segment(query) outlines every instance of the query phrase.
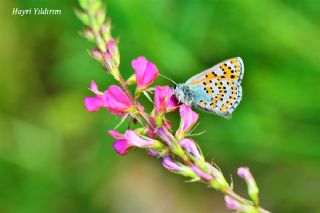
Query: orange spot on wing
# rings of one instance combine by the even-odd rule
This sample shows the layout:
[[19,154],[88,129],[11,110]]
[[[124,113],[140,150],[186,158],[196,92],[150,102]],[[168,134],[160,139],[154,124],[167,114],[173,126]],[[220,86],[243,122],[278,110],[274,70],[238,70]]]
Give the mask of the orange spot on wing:
[[223,104],[221,108],[221,111],[226,111],[227,110],[227,106]]

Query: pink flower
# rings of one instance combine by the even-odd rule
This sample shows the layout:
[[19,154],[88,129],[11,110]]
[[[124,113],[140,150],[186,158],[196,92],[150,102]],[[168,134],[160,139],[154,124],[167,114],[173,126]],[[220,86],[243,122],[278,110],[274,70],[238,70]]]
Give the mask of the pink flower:
[[185,139],[180,140],[179,143],[181,146],[182,147],[188,152],[193,155],[196,159],[200,159],[202,157],[197,146],[193,140],[191,139],[183,138]]
[[122,91],[120,87],[113,85],[111,85],[108,89],[103,95],[103,96],[105,99],[105,107],[112,113],[117,115],[121,115],[126,112],[128,112],[133,109],[133,105],[129,97]]
[[162,86],[164,87],[158,86],[156,86],[155,89],[155,113],[157,114],[166,112],[171,97],[173,93],[172,89],[168,86]]
[[91,83],[91,87],[90,88],[93,93],[97,95],[94,97],[86,97],[84,100],[84,104],[86,108],[89,112],[93,112],[98,110],[104,106],[106,105],[105,100],[102,93],[98,91],[98,88],[95,82],[92,79]]
[[179,109],[180,111],[180,115],[181,119],[179,128],[177,132],[176,133],[177,138],[180,139],[184,138],[186,134],[190,132],[190,131],[197,121],[198,119],[198,114],[193,111],[192,112],[191,106],[183,105],[181,105]]
[[132,66],[135,71],[136,80],[137,84],[137,90],[143,90],[145,89],[153,83],[153,82],[159,75],[157,68],[153,63],[148,61],[145,57],[141,56],[131,62]]
[[128,153],[129,152],[131,148],[135,147],[144,148],[151,148],[155,150],[160,149],[161,149],[163,145],[158,141],[151,139],[145,139],[138,135],[135,131],[131,130],[126,130],[125,135],[123,135],[118,132],[114,130],[109,130],[109,134],[116,139],[118,140],[112,144],[115,150],[118,154],[124,155]]
[[161,87],[162,86],[156,86],[155,89],[154,101],[155,103],[155,121],[157,125],[158,126],[162,124],[162,121],[165,113],[171,111],[172,111],[178,107],[177,102],[174,96],[173,97],[173,92],[171,88],[169,86],[165,86]]

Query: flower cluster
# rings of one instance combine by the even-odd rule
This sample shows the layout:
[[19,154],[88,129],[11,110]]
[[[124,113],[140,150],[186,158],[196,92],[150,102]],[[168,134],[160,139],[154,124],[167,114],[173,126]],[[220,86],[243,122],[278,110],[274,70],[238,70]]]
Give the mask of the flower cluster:
[[[84,105],[89,112],[97,111],[104,108],[113,114],[121,118],[121,122],[127,119],[136,121],[133,129],[127,129],[125,132],[121,133],[114,129],[107,132],[114,138],[113,147],[116,152],[121,155],[125,155],[134,149],[144,149],[148,155],[162,159],[162,166],[170,172],[184,176],[194,181],[202,182],[211,187],[225,194],[225,200],[227,208],[240,212],[268,212],[259,206],[258,197],[258,188],[248,168],[239,168],[238,175],[245,180],[251,200],[244,199],[235,193],[231,184],[228,183],[221,171],[217,166],[207,162],[198,145],[192,137],[192,133],[199,118],[198,113],[194,112],[190,106],[178,103],[173,93],[173,90],[168,86],[152,85],[159,76],[159,71],[155,64],[151,62],[141,55],[131,62],[133,70],[130,78],[124,80],[119,70],[120,60],[120,55],[117,41],[112,37],[110,32],[111,26],[110,22],[105,16],[105,7],[101,4],[100,0],[80,0],[81,10],[76,11],[79,18],[87,27],[83,32],[82,35],[97,46],[90,53],[115,80],[117,84],[111,85],[105,90],[100,91],[95,82],[91,81],[90,89],[93,95],[84,99]],[[173,129],[167,115],[168,114],[179,110],[180,122],[178,129]],[[147,110],[139,101],[140,95],[145,95],[153,104],[152,109]],[[134,93],[130,92],[134,89]]]
[[[198,120],[198,114],[192,110],[190,106],[183,105],[179,105],[173,93],[172,89],[168,86],[155,86],[154,91],[154,108],[150,114],[148,115],[151,125],[147,127],[145,131],[140,131],[140,134],[136,133],[139,131],[128,130],[122,135],[114,130],[110,130],[109,134],[118,140],[114,144],[115,151],[124,156],[133,147],[153,149],[155,148],[155,144],[160,144],[154,139],[161,128],[165,128],[167,132],[171,127],[170,122],[166,118],[166,113],[172,112],[179,109],[181,120],[179,129],[176,131],[174,141],[170,140],[166,144],[170,146],[173,145],[175,140],[178,141],[178,145],[185,149],[188,153],[196,158],[200,158],[200,154],[193,140],[186,138]],[[130,97],[130,94],[126,94],[119,86],[112,85],[105,91],[99,91],[98,87],[94,81],[91,81],[91,85],[90,89],[95,96],[93,97],[86,97],[84,100],[84,105],[89,112],[93,112],[105,108],[113,114],[122,117],[131,116],[135,118],[140,115],[147,114],[144,110],[144,107],[138,102],[137,98]],[[150,89],[150,86],[159,75],[157,67],[151,62],[144,57],[140,56],[132,61],[132,67],[134,71],[134,75],[136,80],[136,92],[142,92]]]

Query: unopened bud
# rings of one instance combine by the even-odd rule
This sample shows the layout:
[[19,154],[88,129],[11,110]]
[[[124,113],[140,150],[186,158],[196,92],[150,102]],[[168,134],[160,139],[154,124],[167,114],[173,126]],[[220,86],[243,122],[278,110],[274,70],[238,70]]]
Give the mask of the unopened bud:
[[162,165],[167,169],[172,172],[175,173],[188,177],[193,178],[191,179],[196,179],[197,177],[197,176],[194,171],[190,168],[182,164],[183,163],[173,161],[169,156],[164,156],[166,157],[163,157]]
[[75,13],[78,18],[87,26],[88,26],[90,25],[88,13],[87,15],[86,13],[81,11],[77,9],[75,9]]
[[109,41],[111,37],[110,28],[111,24],[110,21],[108,21],[104,23],[101,27],[101,33],[104,40],[105,41]]
[[89,0],[79,0],[80,7],[84,10],[86,10],[87,9],[89,4],[88,1]]
[[85,30],[80,34],[88,40],[88,41],[93,42],[95,41],[95,37],[93,33],[90,29],[87,29]]
[[222,190],[227,188],[229,185],[225,179],[221,171],[212,165],[208,163],[207,164],[207,165],[209,169],[211,174],[213,175],[214,179],[210,180],[212,181],[210,182],[212,187],[218,190],[222,189]]
[[126,80],[126,84],[128,85],[132,85],[136,83],[136,77],[134,73],[133,75],[132,75]]
[[96,16],[96,20],[97,24],[99,27],[100,28],[103,23],[104,23],[106,15],[105,16],[105,12],[104,9],[100,9],[97,14]]
[[103,56],[102,58],[101,52],[97,49],[96,48],[91,51],[91,56],[97,60],[97,61],[102,62]]
[[244,167],[240,167],[237,172],[238,176],[245,180],[247,187],[248,193],[251,198],[256,205],[258,205],[259,201],[258,194],[259,194],[259,190],[253,177],[249,169],[250,168]]
[[226,207],[231,210],[238,212],[246,212],[246,207],[242,204],[237,201],[231,197],[227,195],[225,197],[224,195],[224,200],[226,203]]

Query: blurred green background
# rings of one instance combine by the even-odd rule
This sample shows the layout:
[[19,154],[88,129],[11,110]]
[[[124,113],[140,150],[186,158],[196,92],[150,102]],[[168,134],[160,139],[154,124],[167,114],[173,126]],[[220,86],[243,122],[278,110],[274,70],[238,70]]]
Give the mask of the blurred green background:
[[[208,130],[197,139],[208,160],[214,160],[227,176],[233,175],[236,191],[245,196],[245,185],[235,174],[237,166],[250,166],[260,188],[262,206],[274,212],[320,212],[320,95],[320,2],[316,0],[213,0],[109,0],[108,14],[113,20],[113,35],[120,36],[121,69],[125,78],[133,73],[130,61],[140,55],[144,55],[158,66],[160,72],[179,82],[183,82],[193,75],[227,58],[241,55],[245,65],[242,102],[230,120],[200,112],[200,125],[197,131]],[[171,174],[162,168],[159,160],[151,158],[141,151],[134,151],[123,157],[116,154],[112,148],[113,139],[106,133],[120,121],[104,110],[96,113],[88,113],[83,106],[83,98],[91,94],[88,88],[91,80],[95,80],[103,90],[113,81],[87,53],[93,46],[76,33],[83,27],[72,12],[78,1],[22,0],[1,0],[0,5],[0,169],[0,211],[5,213],[64,212],[161,213],[226,212],[222,195],[199,184],[184,183],[184,178]],[[63,11],[61,16],[12,16],[12,9],[16,7],[25,9],[36,7],[59,9]],[[158,84],[171,84],[166,79],[158,79]]]

